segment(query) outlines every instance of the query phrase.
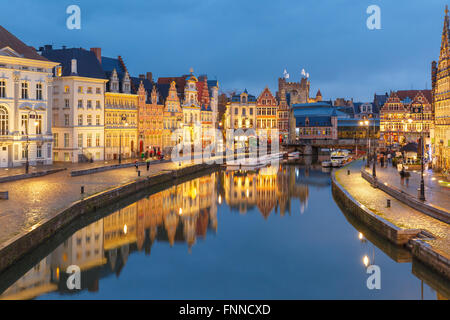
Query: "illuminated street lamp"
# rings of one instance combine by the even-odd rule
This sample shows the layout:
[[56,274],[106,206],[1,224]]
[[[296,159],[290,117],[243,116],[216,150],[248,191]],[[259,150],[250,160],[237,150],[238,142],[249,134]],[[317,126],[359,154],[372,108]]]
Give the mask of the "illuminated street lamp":
[[[120,129],[119,144],[119,164],[121,164],[122,160],[122,129]],[[121,114],[121,123],[125,125],[127,128],[128,124],[126,121],[127,121],[127,117],[124,113],[122,116]]]
[[31,110],[28,112],[28,116],[25,128],[26,130],[26,139],[27,137],[26,144],[26,158],[25,173],[28,174],[29,172],[29,137],[28,122],[30,119],[31,113],[34,113],[35,118],[34,124],[35,128],[37,127],[39,123],[38,122],[36,119],[37,119],[37,113],[35,110]]
[[369,122],[366,118],[366,120],[361,120],[359,123],[360,126],[365,126],[367,129],[367,135],[366,133],[367,141],[367,156],[366,167],[369,167],[369,163],[370,149],[369,129]]
[[425,201],[424,179],[424,137],[423,133],[424,131],[423,112],[423,105],[421,105],[421,119],[422,123],[421,128],[421,136],[420,141],[421,141],[420,145],[421,151],[421,178],[420,189],[419,200],[424,201]]

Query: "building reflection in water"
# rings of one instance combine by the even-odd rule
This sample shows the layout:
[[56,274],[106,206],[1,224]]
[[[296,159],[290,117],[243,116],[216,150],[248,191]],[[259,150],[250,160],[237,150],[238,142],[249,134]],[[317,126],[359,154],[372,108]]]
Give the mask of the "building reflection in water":
[[256,209],[266,219],[274,212],[281,215],[292,214],[291,199],[299,199],[302,214],[307,207],[309,192],[308,185],[312,184],[317,187],[329,187],[330,183],[329,174],[292,166],[265,167],[257,171],[226,171],[218,172],[180,184],[144,198],[113,213],[81,229],[68,238],[49,255],[43,259],[0,295],[0,299],[30,299],[49,292],[56,291],[69,294],[74,292],[67,289],[66,282],[69,275],[65,273],[69,265],[80,266],[82,290],[99,291],[99,279],[112,274],[119,276],[130,254],[137,251],[144,251],[146,255],[150,255],[152,246],[155,242],[166,242],[172,246],[177,243],[186,244],[189,253],[199,238],[204,240],[209,232],[216,233],[218,228],[217,206],[223,203],[243,214],[252,209]]

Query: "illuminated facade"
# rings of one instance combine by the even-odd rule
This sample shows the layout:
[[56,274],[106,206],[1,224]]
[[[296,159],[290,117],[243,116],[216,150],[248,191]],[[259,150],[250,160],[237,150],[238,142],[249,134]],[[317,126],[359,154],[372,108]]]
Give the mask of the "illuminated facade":
[[139,145],[139,153],[145,153],[151,150],[158,150],[162,151],[165,146],[164,141],[165,141],[163,124],[164,118],[164,105],[159,103],[158,94],[156,86],[153,84],[149,101],[147,98],[147,94],[142,81],[139,86],[138,93],[139,98],[138,119]]
[[42,55],[53,61],[61,63],[61,69],[57,70],[54,80],[53,105],[53,134],[54,140],[53,155],[54,161],[62,161],[75,163],[92,160],[104,160],[104,103],[104,95],[107,81],[95,53],[81,48],[73,48],[53,49],[48,45],[42,49]]
[[440,54],[438,63],[432,62],[432,84],[433,98],[434,120],[434,124],[432,140],[434,152],[434,164],[437,168],[448,172],[450,169],[450,70],[450,48],[449,44],[450,30],[450,25],[448,13],[448,7],[446,7],[445,12],[444,24],[442,36]]
[[172,140],[172,134],[178,129],[183,129],[183,120],[184,118],[182,109],[180,104],[180,100],[177,94],[176,85],[176,81],[171,81],[167,96],[165,100],[164,107],[164,112],[163,116],[164,120],[164,145],[165,147],[169,146],[172,147],[181,142],[182,137],[179,137],[178,142],[176,139]]
[[278,129],[278,102],[267,87],[266,87],[257,99],[256,104],[256,123],[257,133],[259,137],[263,134],[267,136],[271,136],[271,132]]
[[22,42],[4,28],[0,26],[0,77],[0,167],[11,167],[24,165],[28,154],[29,164],[52,164],[52,101],[52,69],[59,64],[50,61],[40,55],[32,48]]
[[395,143],[403,144],[409,142],[417,142],[423,132],[425,138],[425,142],[429,145],[430,129],[433,123],[433,114],[431,102],[431,90],[401,90],[391,92],[386,102],[380,109],[380,130],[381,142],[386,145],[391,145]]

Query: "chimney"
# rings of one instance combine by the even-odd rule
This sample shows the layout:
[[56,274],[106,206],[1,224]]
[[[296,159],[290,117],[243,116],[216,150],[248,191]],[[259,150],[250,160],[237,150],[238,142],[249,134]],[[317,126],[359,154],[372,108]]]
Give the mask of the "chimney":
[[101,62],[101,48],[95,47],[97,48],[90,48],[90,51],[94,52],[94,54],[95,54],[97,58],[101,65],[102,60]]
[[147,80],[149,80],[150,82],[154,81],[152,79],[152,72],[147,72],[146,74]]
[[71,74],[77,74],[77,61],[76,59],[72,59],[71,62]]

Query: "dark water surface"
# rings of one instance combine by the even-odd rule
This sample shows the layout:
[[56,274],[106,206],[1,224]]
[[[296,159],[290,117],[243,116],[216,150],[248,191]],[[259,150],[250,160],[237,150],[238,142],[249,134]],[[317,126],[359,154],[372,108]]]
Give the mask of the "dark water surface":
[[[64,236],[50,249],[27,260],[17,265],[5,275],[0,275],[0,298],[41,299],[422,299],[449,298],[449,285],[426,267],[412,260],[408,251],[393,246],[376,236],[356,221],[337,204],[332,196],[330,172],[322,172],[321,166],[299,164],[265,168],[255,172],[215,172],[150,195],[121,208],[112,210],[104,217]],[[381,290],[368,290],[366,283],[369,275],[363,262],[364,257],[381,269]],[[75,264],[81,268],[81,290],[67,290],[67,267]]]

